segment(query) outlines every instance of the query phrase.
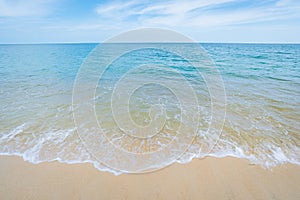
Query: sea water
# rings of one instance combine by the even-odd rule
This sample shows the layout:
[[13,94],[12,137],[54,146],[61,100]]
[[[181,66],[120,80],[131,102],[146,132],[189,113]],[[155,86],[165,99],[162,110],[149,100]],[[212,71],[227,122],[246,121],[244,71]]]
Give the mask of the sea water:
[[[114,145],[127,152],[140,153],[153,152],[163,148],[176,137],[176,129],[183,124],[188,127],[194,126],[193,119],[186,121],[181,120],[184,113],[176,96],[170,89],[154,84],[148,84],[134,91],[128,103],[128,110],[132,119],[123,118],[123,120],[133,120],[138,126],[144,126],[150,123],[153,117],[149,112],[154,104],[165,110],[166,120],[160,135],[150,141],[139,138],[133,139],[122,131],[111,113],[111,96],[115,85],[132,66],[152,63],[146,70],[137,70],[125,85],[140,79],[146,74],[155,82],[161,79],[176,83],[179,77],[172,69],[176,70],[188,81],[196,95],[198,102],[195,112],[199,112],[199,122],[196,135],[190,146],[175,162],[186,163],[195,158],[202,158],[207,156],[222,157],[230,156],[247,159],[252,163],[268,168],[285,163],[300,164],[300,44],[210,44],[200,44],[213,61],[221,76],[226,95],[226,115],[221,134],[217,139],[204,134],[209,130],[212,117],[212,107],[209,87],[201,74],[207,72],[206,68],[196,70],[180,56],[157,49],[141,49],[121,58],[108,67],[100,79],[93,100],[96,118],[101,122],[102,129],[96,134],[105,134]],[[72,103],[73,87],[79,71],[88,55],[99,44],[45,44],[27,45],[0,45],[0,155],[17,155],[32,163],[55,161],[66,163],[92,163],[97,169],[118,174],[123,172],[111,168],[96,157],[82,141],[78,127],[84,126],[87,135],[97,128],[89,124],[89,116],[84,116],[78,124],[74,123],[74,107]],[[189,50],[187,44],[164,44],[183,52]],[[114,160],[114,151],[101,157]],[[84,82],[88,91],[90,82],[88,76]],[[202,63],[201,58],[195,57],[194,61]],[[180,84],[174,84],[180,90],[184,87]],[[163,164],[165,157],[157,160]],[[162,166],[156,165],[148,168],[158,168]],[[93,77],[93,70],[88,73]],[[190,134],[187,129],[186,135]]]

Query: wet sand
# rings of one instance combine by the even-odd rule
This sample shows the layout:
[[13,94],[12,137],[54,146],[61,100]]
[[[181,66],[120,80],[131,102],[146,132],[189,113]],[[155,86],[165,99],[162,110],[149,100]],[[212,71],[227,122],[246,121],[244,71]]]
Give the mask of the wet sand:
[[287,164],[276,167],[271,170],[267,170],[255,165],[250,165],[247,160],[232,158],[207,158],[200,160],[194,160],[188,164],[175,164],[166,168],[155,172],[144,174],[128,174],[116,176],[108,172],[102,172],[97,170],[90,164],[63,164],[56,162],[49,163],[33,164],[23,161],[22,158],[11,156],[0,156],[0,199],[106,199],[173,199],[253,199],[300,199],[300,166]]

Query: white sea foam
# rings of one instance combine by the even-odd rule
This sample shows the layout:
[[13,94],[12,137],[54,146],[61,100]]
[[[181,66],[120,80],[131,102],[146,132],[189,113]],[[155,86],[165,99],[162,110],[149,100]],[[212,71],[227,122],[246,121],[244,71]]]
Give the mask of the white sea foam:
[[[2,133],[0,139],[0,155],[14,155],[22,157],[26,161],[36,164],[43,162],[51,162],[56,161],[69,164],[88,163],[93,164],[94,167],[101,171],[106,171],[118,175],[127,172],[123,172],[109,168],[93,157],[86,149],[77,135],[75,129],[53,131],[36,135],[30,134],[26,136],[21,140],[19,137],[23,134],[27,134],[23,131],[29,126],[26,124],[22,124],[7,133]],[[173,162],[183,163],[182,164],[191,162],[195,158],[204,158],[208,156],[213,157],[222,158],[227,156],[246,159],[252,164],[256,164],[269,169],[281,164],[290,163],[300,165],[300,148],[297,146],[290,146],[288,150],[273,144],[266,144],[259,146],[258,152],[254,152],[251,154],[247,153],[249,147],[245,146],[240,146],[233,141],[221,139],[208,154],[201,153],[200,149],[202,145],[198,143],[192,144],[188,150],[178,159]],[[158,169],[162,166],[149,166],[149,169]]]

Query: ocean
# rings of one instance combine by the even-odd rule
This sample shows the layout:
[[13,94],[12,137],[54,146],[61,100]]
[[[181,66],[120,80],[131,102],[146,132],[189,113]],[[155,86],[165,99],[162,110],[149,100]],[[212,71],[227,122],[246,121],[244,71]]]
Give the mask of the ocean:
[[[175,162],[188,163],[194,158],[199,159],[209,156],[218,157],[230,156],[247,159],[251,163],[268,169],[284,163],[300,164],[300,44],[228,44],[208,43],[200,44],[206,53],[198,55],[189,44],[156,44],[190,56],[193,64],[179,55],[155,48],[139,48],[118,58],[106,68],[91,53],[98,44],[4,44],[0,45],[0,155],[16,155],[31,163],[58,161],[64,163],[92,163],[98,170],[111,172],[115,174],[150,171],[166,166]],[[109,47],[100,56],[103,61],[111,52]],[[118,44],[118,50],[135,44]],[[211,70],[210,65],[214,65],[217,71]],[[198,63],[200,67],[194,67],[193,63]]]

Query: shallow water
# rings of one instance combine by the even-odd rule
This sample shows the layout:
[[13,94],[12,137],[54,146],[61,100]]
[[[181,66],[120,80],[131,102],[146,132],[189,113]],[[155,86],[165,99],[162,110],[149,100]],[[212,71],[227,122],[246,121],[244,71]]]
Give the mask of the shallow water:
[[[198,101],[197,105],[189,104],[185,109],[196,107],[195,113],[199,113],[199,122],[196,136],[186,152],[175,161],[185,163],[196,157],[214,156],[218,157],[231,156],[248,159],[254,164],[271,167],[284,163],[300,164],[300,45],[266,44],[201,44],[215,63],[222,77],[226,92],[226,118],[220,138],[213,134],[206,134],[212,119],[211,96],[205,81],[190,64],[180,56],[157,49],[142,49],[123,56],[114,62],[105,72],[98,83],[94,98],[89,100],[95,104],[95,115],[101,126],[101,132],[117,147],[131,153],[150,153],[162,149],[172,141],[176,135],[178,127],[184,126],[186,135],[190,134],[189,129],[196,125],[190,113],[186,114],[172,91],[157,84],[148,84],[134,91],[128,103],[131,119],[139,126],[146,126],[153,119],[162,115],[159,110],[155,115],[148,114],[154,104],[165,110],[166,121],[158,134],[150,138],[150,132],[131,130],[133,135],[139,134],[147,139],[130,137],[117,124],[111,111],[111,97],[115,84],[131,69],[133,75],[122,85],[130,88],[136,81],[143,81],[149,78],[155,83],[163,80],[180,89],[178,91],[189,100],[189,94],[183,89],[184,85],[178,83],[180,76],[170,69],[175,69],[189,83],[196,95]],[[77,133],[73,118],[72,102],[73,85],[80,66],[97,44],[46,44],[44,45],[0,45],[0,92],[1,96],[0,109],[0,155],[18,155],[33,163],[57,160],[66,163],[93,163],[99,170],[112,172],[116,174],[123,173],[106,166],[106,162],[120,162],[113,152],[106,152],[104,163],[95,157],[95,152],[85,147],[78,135],[98,132],[90,122],[90,116],[82,112],[79,127],[87,133]],[[194,53],[192,49],[182,44],[168,44],[179,50]],[[164,165],[165,157],[156,157],[162,165],[149,166],[149,168],[158,168]],[[151,62],[151,66],[134,70],[134,66]],[[126,114],[118,110],[120,120],[127,121]],[[83,82],[83,88],[89,89],[90,79],[88,78]],[[209,73],[205,67],[198,69],[201,73]],[[88,72],[90,78],[94,75],[92,71],[98,68],[91,68]],[[201,57],[194,56],[194,61],[202,63]],[[165,155],[172,156],[177,148]],[[117,102],[123,102],[122,95]],[[184,116],[189,120],[182,120]]]

